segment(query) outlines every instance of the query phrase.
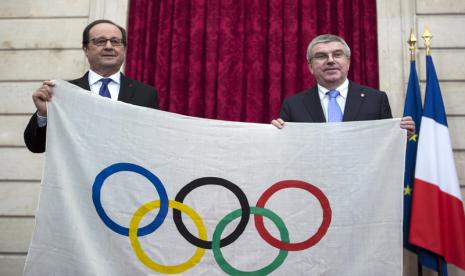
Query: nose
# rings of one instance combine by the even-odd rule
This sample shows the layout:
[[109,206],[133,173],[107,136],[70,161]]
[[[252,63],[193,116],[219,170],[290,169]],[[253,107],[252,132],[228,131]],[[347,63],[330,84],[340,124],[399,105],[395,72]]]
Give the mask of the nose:
[[334,57],[332,53],[329,53],[328,55],[327,62],[330,63],[334,63],[335,61],[334,62]]
[[107,49],[112,49],[113,47],[113,46],[110,41],[111,40],[106,40],[106,42],[104,48]]

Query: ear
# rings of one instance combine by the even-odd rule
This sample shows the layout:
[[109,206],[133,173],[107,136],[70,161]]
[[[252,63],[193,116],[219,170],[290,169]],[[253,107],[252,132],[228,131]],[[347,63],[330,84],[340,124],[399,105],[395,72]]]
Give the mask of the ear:
[[88,53],[88,48],[89,47],[85,46],[83,47],[82,48],[82,49],[86,57],[88,56],[87,51]]
[[308,68],[311,74],[314,75],[314,72],[313,67],[311,61],[308,63]]

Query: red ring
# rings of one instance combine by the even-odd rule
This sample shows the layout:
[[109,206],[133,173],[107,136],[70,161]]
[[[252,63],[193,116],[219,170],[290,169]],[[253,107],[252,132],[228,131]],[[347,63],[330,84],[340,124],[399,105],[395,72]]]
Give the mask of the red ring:
[[270,197],[277,191],[288,188],[298,188],[303,189],[309,192],[319,200],[323,213],[323,220],[317,232],[308,239],[302,242],[296,243],[291,243],[283,242],[273,237],[264,226],[263,220],[263,216],[254,215],[255,225],[260,236],[271,245],[276,248],[291,251],[298,251],[310,248],[319,242],[327,232],[328,229],[331,222],[332,212],[328,198],[324,194],[319,188],[307,182],[295,180],[284,180],[274,184],[263,193],[257,202],[256,206],[262,208],[263,208]]

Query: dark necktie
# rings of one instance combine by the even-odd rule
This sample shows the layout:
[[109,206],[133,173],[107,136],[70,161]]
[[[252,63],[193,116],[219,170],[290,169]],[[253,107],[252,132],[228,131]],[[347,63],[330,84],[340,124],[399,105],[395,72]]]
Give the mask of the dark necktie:
[[104,97],[111,98],[111,95],[108,88],[108,84],[112,81],[111,80],[110,78],[103,78],[100,80],[102,84],[99,91],[99,95]]
[[336,98],[340,95],[340,92],[336,90],[332,90],[328,92],[329,97],[328,110],[328,122],[342,122],[343,114],[339,105],[337,102]]

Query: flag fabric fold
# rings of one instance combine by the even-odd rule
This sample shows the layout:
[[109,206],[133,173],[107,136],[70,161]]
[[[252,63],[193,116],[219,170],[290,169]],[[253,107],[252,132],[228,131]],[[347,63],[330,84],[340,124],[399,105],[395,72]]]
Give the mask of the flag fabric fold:
[[431,56],[427,55],[426,60],[427,77],[424,107],[418,144],[418,148],[416,165],[410,229],[410,242],[444,257],[445,261],[454,265],[465,270],[465,217],[463,204],[461,198],[459,183],[455,166],[445,110],[441,94],[439,83]]

